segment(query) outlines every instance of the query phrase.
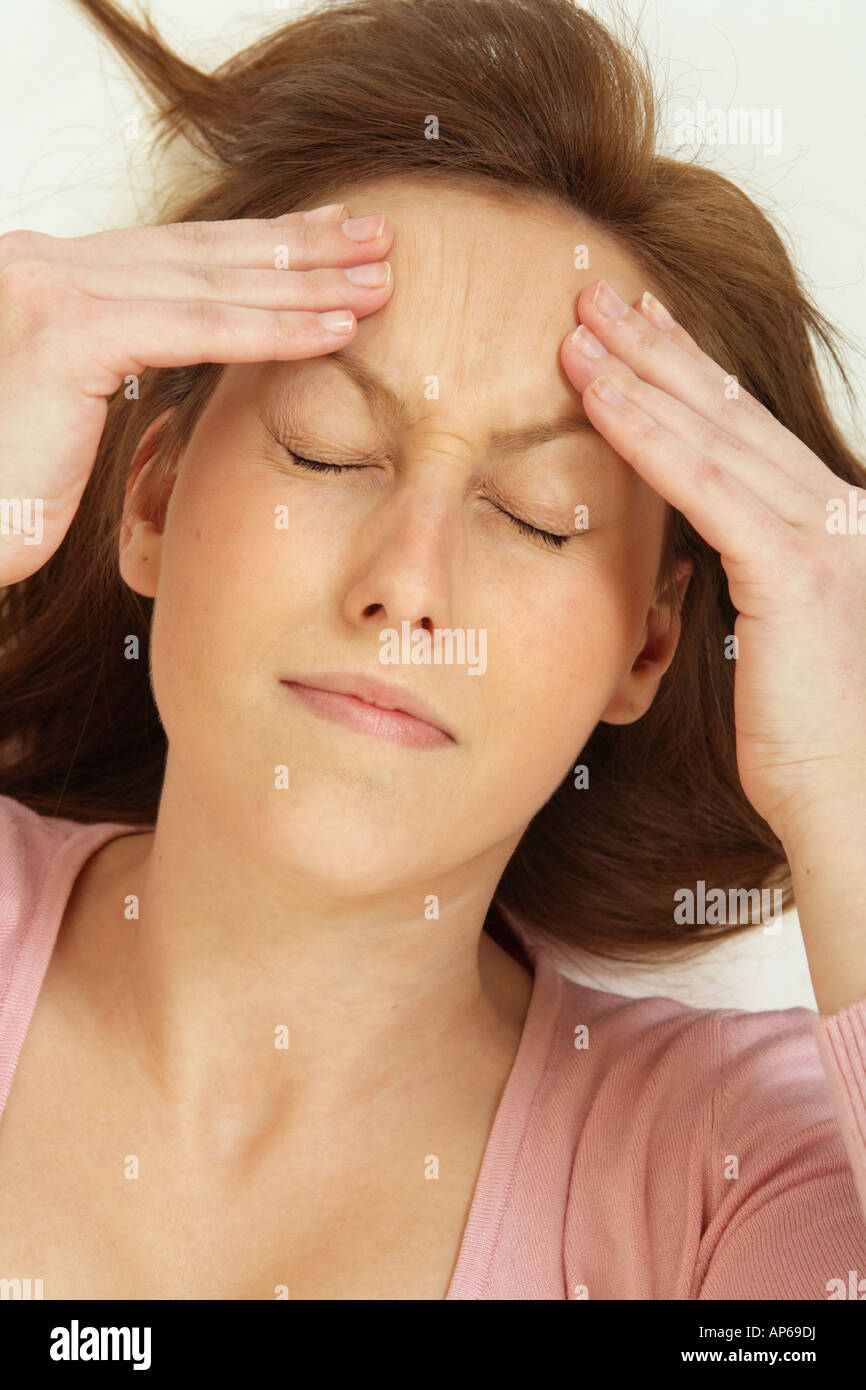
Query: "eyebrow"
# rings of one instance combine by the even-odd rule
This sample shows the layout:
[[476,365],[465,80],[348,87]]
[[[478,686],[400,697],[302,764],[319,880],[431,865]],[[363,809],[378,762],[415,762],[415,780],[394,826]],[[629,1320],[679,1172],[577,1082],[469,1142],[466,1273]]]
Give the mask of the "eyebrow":
[[[539,420],[517,428],[492,432],[489,443],[499,452],[507,455],[538,447],[564,435],[589,432],[597,433],[580,406],[576,405],[574,412]],[[383,381],[374,371],[344,349],[330,353],[326,356],[347,378],[353,382],[378,414],[394,425],[403,424],[412,416],[408,402]]]

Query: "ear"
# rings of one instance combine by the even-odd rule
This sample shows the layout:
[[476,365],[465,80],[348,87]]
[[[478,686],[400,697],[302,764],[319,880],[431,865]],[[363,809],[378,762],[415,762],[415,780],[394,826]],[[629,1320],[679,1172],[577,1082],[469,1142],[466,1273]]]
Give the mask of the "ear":
[[[156,460],[158,448],[157,432],[172,413],[170,407],[148,426],[137,447],[126,484],[119,542],[119,567],[122,578],[136,592],[146,597],[154,597],[158,580],[162,541],[162,528],[150,519],[146,519],[139,506],[133,507],[131,500],[133,489],[143,470]],[[175,479],[171,478],[161,486],[157,515],[163,519]],[[148,514],[148,518],[154,515],[152,509]]]
[[[681,625],[679,615],[675,610],[667,586],[654,602],[648,613],[639,651],[599,720],[612,724],[628,724],[636,721],[647,711],[655,697],[658,687],[674,656],[679,638]],[[675,586],[681,604],[693,572],[693,561],[688,556],[680,556],[675,565]]]

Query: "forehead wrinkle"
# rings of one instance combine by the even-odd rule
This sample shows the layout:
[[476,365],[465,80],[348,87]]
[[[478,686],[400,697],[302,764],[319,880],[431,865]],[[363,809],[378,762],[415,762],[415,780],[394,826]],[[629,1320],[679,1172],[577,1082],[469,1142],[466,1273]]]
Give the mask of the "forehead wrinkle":
[[[460,362],[461,357],[474,365],[460,369],[464,380],[469,370],[482,370],[487,358],[482,345],[489,340],[504,342],[519,336],[521,306],[512,292],[504,287],[489,300],[489,316],[481,332],[471,329],[470,316],[472,286],[484,282],[484,274],[475,275],[475,259],[489,249],[490,237],[465,236],[460,239],[460,258],[448,252],[448,223],[406,226],[404,247],[408,263],[418,267],[418,275],[423,276],[422,297],[434,282],[439,283],[435,297],[436,313],[441,316],[446,298],[450,299],[448,343]],[[491,431],[486,442],[495,451],[506,457],[541,446],[563,435],[587,433],[600,437],[585,413],[579,393],[574,391],[571,404],[557,415],[549,414],[512,428]],[[361,340],[345,349],[328,354],[377,409],[381,417],[395,428],[412,426],[423,418],[400,392],[388,386],[352,352],[361,348]],[[539,284],[532,296],[533,316],[539,303],[563,299],[562,271],[554,260],[538,267]],[[391,304],[403,295],[405,283],[398,278]],[[438,255],[440,273],[437,277],[431,270],[431,262]],[[570,241],[563,259],[570,267],[572,255]],[[416,306],[413,316],[423,317]],[[534,349],[528,345],[526,351],[534,356]]]
[[[473,283],[484,283],[484,274],[476,275],[476,261],[489,247],[489,240],[470,235],[460,240],[458,256],[449,250],[449,228],[447,222],[429,221],[417,227],[411,220],[400,228],[400,252],[410,276],[398,277],[387,311],[403,306],[415,324],[430,315],[431,340],[447,341],[449,353],[457,359],[464,382],[468,373],[482,372],[490,359],[484,345],[491,341],[506,342],[516,334],[521,307],[510,290],[488,296],[487,317],[481,331],[471,329],[470,316]],[[414,429],[423,422],[427,409],[422,401],[417,407],[364,360],[363,335],[354,343],[320,358],[331,362],[357,388],[381,423],[395,432]],[[570,404],[556,416],[551,413],[512,428],[489,431],[487,445],[505,458],[535,448],[564,435],[587,433],[600,437],[585,414],[579,393],[575,390]],[[555,261],[538,267],[540,300],[555,303],[562,295],[561,275]],[[375,334],[387,343],[387,318]],[[440,337],[443,313],[450,323],[445,340]],[[403,300],[405,295],[420,295],[420,303]],[[535,356],[534,348],[527,344],[526,351]],[[438,363],[430,361],[431,375]],[[539,293],[531,301],[537,307]]]
[[[394,428],[410,428],[420,421],[421,411],[414,409],[402,394],[394,389],[357,357],[343,349],[328,354],[328,359],[354,384],[380,417]],[[488,437],[490,445],[498,452],[507,456],[542,445],[564,435],[587,433],[597,434],[576,397],[573,409],[556,416],[549,415],[517,427],[492,431]]]
[[[493,234],[486,224],[480,229],[474,228],[471,219],[458,225],[448,218],[399,223],[399,239],[390,255],[398,272],[386,315],[402,308],[413,325],[424,324],[427,329],[423,345],[430,344],[431,359],[430,374],[438,375],[437,350],[446,347],[454,364],[465,380],[467,372],[483,364],[484,356],[478,346],[489,339],[505,340],[509,317],[509,296],[499,288],[488,285],[483,262]],[[484,308],[482,328],[475,327],[472,315],[473,293],[482,293]]]

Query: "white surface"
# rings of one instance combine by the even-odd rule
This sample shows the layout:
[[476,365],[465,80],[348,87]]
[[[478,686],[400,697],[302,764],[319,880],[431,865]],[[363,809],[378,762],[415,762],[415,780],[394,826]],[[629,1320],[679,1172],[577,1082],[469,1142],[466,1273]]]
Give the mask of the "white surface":
[[[863,260],[866,224],[866,184],[862,177],[866,120],[866,86],[862,78],[862,55],[866,46],[866,9],[859,0],[838,0],[818,5],[806,0],[727,0],[723,7],[713,0],[629,0],[619,8],[640,20],[644,43],[656,60],[659,89],[666,95],[667,130],[682,107],[755,107],[782,113],[782,144],[779,153],[744,144],[706,146],[700,158],[735,180],[783,228],[807,287],[826,314],[863,346],[866,315]],[[148,103],[119,59],[78,10],[57,0],[29,0],[26,5],[4,7],[0,56],[0,128],[4,170],[0,202],[0,231],[24,226],[56,235],[78,235],[149,218],[159,171],[147,158]],[[796,915],[789,913],[776,937],[755,931],[716,949],[703,964],[678,971],[594,970],[577,974],[589,983],[631,994],[662,993],[705,1007],[772,1008],[815,1003]],[[150,11],[167,39],[188,59],[208,68],[268,29],[290,12],[275,5],[241,11],[226,0],[151,0]],[[832,378],[832,398],[855,446],[863,446]],[[846,358],[856,385],[866,378],[862,357]],[[603,19],[616,12],[601,0],[587,7]],[[128,139],[128,117],[138,116],[141,138]]]

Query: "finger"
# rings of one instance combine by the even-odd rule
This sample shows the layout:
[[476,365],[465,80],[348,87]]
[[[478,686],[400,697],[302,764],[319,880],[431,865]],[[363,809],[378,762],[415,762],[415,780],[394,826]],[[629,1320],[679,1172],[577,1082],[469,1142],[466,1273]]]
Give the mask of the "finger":
[[818,497],[824,497],[829,470],[799,438],[783,426],[770,411],[736,383],[736,379],[700,349],[679,325],[668,333],[656,327],[647,316],[624,303],[614,292],[613,313],[602,313],[602,303],[608,302],[606,282],[598,281],[584,288],[578,300],[578,314],[611,353],[622,360],[643,380],[675,396],[696,413],[711,422],[726,434],[772,463]]
[[[142,302],[88,301],[94,308],[87,322],[78,321],[80,350],[76,352],[76,362],[86,363],[87,381],[78,383],[87,394],[106,395],[116,390],[126,374],[143,370],[145,366],[174,367],[205,363],[237,363],[293,360],[321,355],[346,345],[357,331],[357,319],[345,310],[350,325],[344,332],[329,331],[315,312],[255,309],[200,300],[189,302]],[[67,374],[75,375],[75,363],[68,369]]]
[[218,265],[152,265],[94,268],[89,266],[66,268],[68,284],[96,299],[126,301],[190,301],[198,299],[274,310],[352,308],[357,314],[367,314],[383,302],[382,290],[391,291],[389,262],[372,262],[358,268],[366,274],[378,270],[380,284],[360,285],[349,278],[346,269],[324,268],[302,271],[240,269]]
[[[702,537],[733,566],[746,565],[754,555],[761,555],[773,572],[779,574],[790,555],[791,528],[730,470],[702,454],[658,422],[625,394],[630,389],[621,375],[614,381],[612,376],[594,379],[583,393],[583,406],[592,425],[606,438],[616,452],[638,472],[648,484],[689,520]],[[605,386],[621,388],[623,399],[615,403],[604,400],[597,390],[600,379]]]
[[[339,223],[307,223],[301,214],[292,213],[276,219],[235,219],[224,221],[195,221],[107,230],[80,237],[62,238],[26,230],[10,231],[0,242],[0,266],[13,258],[92,267],[156,264],[210,264],[241,268],[274,269],[279,255],[282,268],[304,270],[322,266],[346,266],[384,258],[393,240],[393,230],[388,219],[377,215],[368,219],[348,219]],[[355,220],[367,223],[367,230],[380,233],[356,241],[343,229]]]
[[819,507],[815,496],[773,462],[757,456],[753,450],[683,403],[680,392],[676,396],[649,384],[617,357],[604,353],[602,344],[585,325],[580,325],[575,336],[579,351],[564,361],[570,378],[578,390],[585,391],[595,377],[604,376],[615,382],[635,406],[700,456],[712,461],[750,489],[766,506],[791,525],[823,525],[826,515],[823,499]]

